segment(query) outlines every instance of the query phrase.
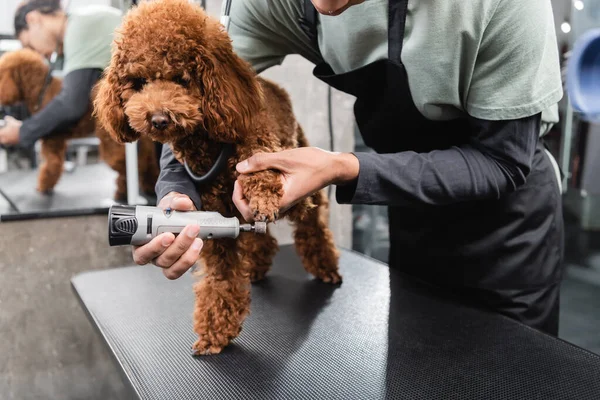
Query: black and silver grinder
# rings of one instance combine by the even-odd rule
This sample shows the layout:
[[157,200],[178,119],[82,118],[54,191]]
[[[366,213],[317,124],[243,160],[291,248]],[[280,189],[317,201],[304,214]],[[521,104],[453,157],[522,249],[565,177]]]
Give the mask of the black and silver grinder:
[[196,211],[184,211],[164,210],[158,207],[121,205],[112,205],[109,210],[108,220],[109,226],[109,246],[136,245],[144,245],[160,234],[167,232],[171,232],[177,235],[188,225],[195,224],[200,227],[198,237],[204,240],[224,238],[237,238],[241,232],[249,232],[263,234],[267,233],[267,222],[256,222],[252,224],[241,224],[236,217],[224,217],[219,212]]

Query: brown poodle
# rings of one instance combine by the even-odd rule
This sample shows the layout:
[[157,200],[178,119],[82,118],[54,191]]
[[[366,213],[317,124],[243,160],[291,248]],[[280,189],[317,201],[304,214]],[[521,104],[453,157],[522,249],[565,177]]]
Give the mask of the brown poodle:
[[[200,189],[203,210],[215,211],[244,220],[232,202],[234,183],[238,176],[234,165],[257,152],[272,152],[309,144],[293,114],[290,98],[282,88],[256,75],[250,66],[234,53],[229,37],[218,21],[211,18],[198,6],[184,0],[166,0],[158,2],[145,2],[128,12],[119,31],[120,36],[115,42],[111,63],[99,85],[99,93],[95,101],[95,111],[104,127],[119,141],[126,142],[146,136],[170,145],[180,161],[186,161],[194,174],[203,175],[212,167],[223,143],[232,144],[236,147],[225,169],[214,181]],[[199,338],[193,346],[196,355],[218,353],[238,335],[250,306],[250,283],[262,279],[269,269],[277,249],[277,242],[270,234],[262,235],[243,234],[237,239],[222,239],[207,241],[201,253],[203,278],[195,284],[196,303],[194,315],[194,328]],[[336,284],[342,281],[338,269],[338,252],[327,224],[327,199],[320,191],[284,213],[294,224],[295,246],[307,271],[322,281]],[[282,185],[279,171],[263,171],[252,175],[242,182],[243,190],[258,220],[273,222],[278,216]]]
[[[95,121],[92,115],[92,105],[91,100],[88,112],[74,127],[41,140],[42,144],[41,149],[42,162],[38,177],[37,190],[43,193],[50,193],[58,182],[62,175],[68,139],[86,137],[96,135],[100,140],[100,156],[113,169],[118,173],[115,200],[120,201],[125,200],[127,192],[126,183],[125,150],[123,144],[114,141],[108,133],[99,126],[95,127]],[[48,85],[39,108],[38,103],[44,87],[49,68],[40,54],[28,49],[23,49],[3,54],[0,58],[0,105],[11,105],[22,102],[26,104],[29,113],[33,114],[43,108],[61,91],[62,83],[61,79],[53,77]],[[150,138],[145,138],[140,141],[139,162],[140,186],[143,191],[152,195],[159,171],[156,161],[154,145]]]

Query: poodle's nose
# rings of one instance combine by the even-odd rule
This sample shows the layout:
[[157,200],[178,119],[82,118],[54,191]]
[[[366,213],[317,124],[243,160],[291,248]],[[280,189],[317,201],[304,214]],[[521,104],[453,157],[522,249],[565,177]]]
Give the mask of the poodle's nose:
[[169,124],[169,120],[167,116],[165,114],[161,113],[157,113],[152,116],[151,121],[152,124],[155,129],[162,130],[166,129]]

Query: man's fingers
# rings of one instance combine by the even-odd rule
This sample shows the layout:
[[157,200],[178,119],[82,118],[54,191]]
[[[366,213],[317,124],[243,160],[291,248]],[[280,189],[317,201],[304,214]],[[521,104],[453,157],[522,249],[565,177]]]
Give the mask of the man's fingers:
[[250,209],[248,202],[244,197],[242,188],[240,183],[236,180],[234,184],[234,189],[232,197],[234,204],[245,220],[249,222],[253,221],[253,215]]
[[173,234],[168,232],[158,236],[145,245],[143,246],[137,246],[133,247],[133,259],[136,264],[141,265],[149,264],[153,260],[163,254],[166,250],[173,242],[175,238]]
[[182,255],[188,251],[198,234],[200,227],[197,225],[187,225],[181,232],[170,246],[156,259],[155,264],[160,267],[164,268],[168,268],[175,264]]
[[242,161],[236,165],[236,170],[240,173],[245,174],[264,170],[273,169],[284,171],[286,171],[286,167],[285,150],[284,152],[272,153],[257,153],[247,159]]
[[177,279],[185,273],[195,264],[198,259],[201,250],[203,246],[202,239],[196,238],[192,244],[186,252],[169,268],[163,270],[163,273],[167,278],[172,280]]

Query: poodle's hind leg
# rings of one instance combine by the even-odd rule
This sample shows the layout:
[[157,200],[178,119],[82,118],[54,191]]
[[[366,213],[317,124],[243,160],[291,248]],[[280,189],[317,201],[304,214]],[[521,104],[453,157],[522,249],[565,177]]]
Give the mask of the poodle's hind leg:
[[[294,236],[295,246],[307,272],[327,283],[337,284],[343,281],[338,269],[339,253],[335,245],[333,235],[328,226],[328,200],[321,190],[310,198],[305,200],[290,210],[288,216],[295,225]],[[316,207],[310,207],[310,199]]]
[[47,194],[51,193],[62,175],[66,153],[66,139],[62,137],[53,137],[42,140],[41,150],[42,162],[39,168],[37,190],[42,193]]
[[201,254],[203,263],[203,275],[194,287],[196,303],[194,313],[194,329],[199,338],[192,346],[195,355],[207,355],[220,353],[241,332],[242,324],[249,311],[250,303],[250,286],[249,273],[245,271],[239,255],[236,241],[232,239],[221,239],[213,241],[206,241]]

